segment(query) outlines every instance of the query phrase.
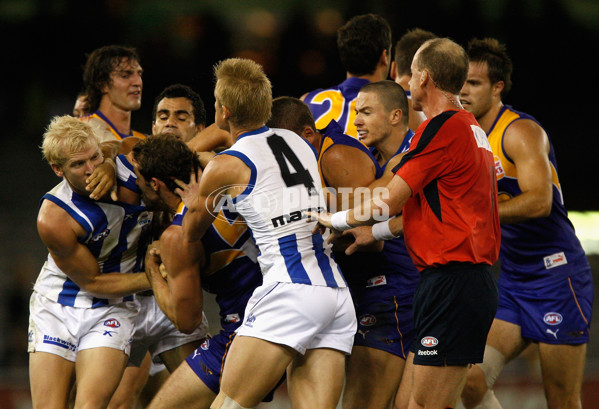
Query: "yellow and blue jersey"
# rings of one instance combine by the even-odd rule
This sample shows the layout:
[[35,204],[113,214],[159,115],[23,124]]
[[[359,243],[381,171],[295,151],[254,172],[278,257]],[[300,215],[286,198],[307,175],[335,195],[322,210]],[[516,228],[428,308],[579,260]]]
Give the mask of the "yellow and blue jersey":
[[[412,261],[407,251],[403,237],[386,241],[383,251],[379,253],[368,252],[358,253],[348,256],[341,252],[335,252],[335,256],[353,292],[360,287],[377,286],[381,284],[376,277],[386,276],[385,283],[390,292],[397,292],[397,287],[402,292],[413,292],[419,280],[419,274]],[[375,179],[380,178],[384,173],[386,165],[381,166],[370,149],[360,141],[344,134],[342,129],[335,121],[331,121],[325,128],[320,131],[323,135],[318,163],[321,176],[324,186],[330,187],[322,175],[322,157],[326,151],[335,145],[344,145],[354,147],[365,153],[375,165]],[[394,156],[401,153],[407,149],[413,133],[410,131]],[[399,282],[397,286],[391,284],[395,281]]]
[[[538,218],[519,223],[501,225],[502,236],[500,257],[502,273],[498,282],[507,282],[512,286],[521,286],[530,288],[530,280],[534,279],[539,286],[562,279],[575,271],[581,271],[589,268],[587,259],[565,209],[561,184],[558,177],[557,166],[554,148],[549,140],[550,145],[549,160],[551,168],[553,187],[553,200],[551,212],[548,217]],[[505,151],[502,140],[508,127],[518,120],[527,119],[537,122],[532,116],[515,110],[509,106],[503,106],[488,134],[489,142],[493,152],[498,189],[499,200],[512,198],[522,193],[518,183],[517,170],[512,160]]]
[[80,118],[81,120],[87,122],[94,130],[100,141],[101,142],[113,141],[114,140],[119,141],[132,136],[141,139],[145,139],[146,135],[140,132],[132,130],[130,134],[124,134],[118,131],[112,122],[101,112],[98,110],[91,114]]
[[337,122],[342,128],[345,134],[357,138],[357,130],[353,122],[356,116],[355,106],[358,93],[363,86],[370,82],[365,79],[354,77],[350,77],[340,84],[331,88],[323,89],[319,89],[309,92],[304,99],[313,115],[317,129],[323,129],[333,120]]
[[[221,326],[225,332],[232,332],[242,323],[247,302],[253,293],[254,289],[262,284],[262,275],[257,261],[258,249],[245,222],[238,214],[229,211],[223,207],[203,237],[202,242],[207,260],[201,272],[203,290],[216,295],[216,301],[219,306],[219,311],[221,319]],[[187,211],[182,202],[171,224],[181,225],[184,216]]]

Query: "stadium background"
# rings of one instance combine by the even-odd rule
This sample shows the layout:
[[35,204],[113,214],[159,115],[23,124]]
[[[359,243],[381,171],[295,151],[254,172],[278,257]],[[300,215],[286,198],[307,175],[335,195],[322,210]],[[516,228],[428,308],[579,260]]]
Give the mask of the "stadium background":
[[[599,144],[595,122],[599,106],[595,57],[599,36],[599,2],[591,0],[435,0],[429,2],[332,0],[309,1],[305,0],[170,0],[104,0],[100,1],[50,0],[0,0],[1,75],[0,102],[0,164],[2,172],[0,241],[0,408],[29,408],[26,347],[28,303],[31,287],[47,254],[34,227],[40,196],[59,181],[43,161],[39,150],[42,133],[52,116],[70,113],[81,84],[82,67],[89,52],[102,45],[119,44],[137,48],[145,72],[142,109],[133,114],[133,128],[149,134],[151,127],[151,110],[154,98],[167,84],[182,83],[192,86],[204,98],[210,122],[213,118],[212,67],[219,60],[233,56],[252,58],[263,64],[273,84],[273,95],[298,96],[311,89],[337,84],[345,78],[336,50],[336,29],[353,15],[371,12],[385,16],[393,28],[393,43],[409,28],[420,27],[451,38],[465,45],[470,38],[492,36],[506,43],[514,64],[513,89],[504,102],[535,116],[548,131],[557,153],[560,177],[568,211],[583,212],[576,215],[578,231],[585,230],[585,242],[598,286],[599,258],[596,248],[599,241],[599,229],[590,212],[599,210],[595,167]],[[522,358],[510,365],[499,379],[498,394],[524,408],[544,408],[537,362]],[[599,342],[595,323],[588,354],[584,391],[585,407],[599,407]],[[219,325],[210,302],[207,306],[213,327]]]

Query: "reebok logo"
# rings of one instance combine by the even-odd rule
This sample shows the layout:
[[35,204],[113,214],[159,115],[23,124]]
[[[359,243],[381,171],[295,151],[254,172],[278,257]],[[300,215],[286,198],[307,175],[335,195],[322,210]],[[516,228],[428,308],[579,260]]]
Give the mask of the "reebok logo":
[[436,350],[432,350],[426,351],[418,350],[418,354],[419,356],[423,356],[438,355],[438,351]]

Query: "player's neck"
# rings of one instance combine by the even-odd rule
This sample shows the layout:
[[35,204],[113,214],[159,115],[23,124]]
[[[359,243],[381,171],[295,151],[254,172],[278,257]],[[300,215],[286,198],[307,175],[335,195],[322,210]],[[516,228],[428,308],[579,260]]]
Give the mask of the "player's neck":
[[105,100],[102,100],[99,107],[99,111],[106,116],[115,127],[117,131],[122,134],[127,135],[131,133],[131,111],[126,111],[118,108],[110,102],[105,102]]
[[183,202],[178,196],[173,196],[173,200],[167,200],[166,203],[169,209],[169,212],[174,215],[175,214],[182,208]]
[[238,138],[242,135],[246,133],[251,132],[264,126],[264,124],[259,125],[255,125],[241,126],[240,127],[236,126],[229,121],[229,128],[233,141],[237,141]]
[[499,113],[504,105],[500,99],[497,103],[493,103],[491,107],[487,112],[477,119],[477,121],[483,130],[488,134],[496,120]]
[[405,91],[410,91],[409,84],[410,78],[411,80],[411,75],[401,75],[398,81],[396,81],[404,90]]
[[378,144],[375,147],[379,155],[378,155],[377,159],[380,165],[386,164],[397,152],[400,146],[407,131],[397,129],[393,129],[390,135],[383,140]]

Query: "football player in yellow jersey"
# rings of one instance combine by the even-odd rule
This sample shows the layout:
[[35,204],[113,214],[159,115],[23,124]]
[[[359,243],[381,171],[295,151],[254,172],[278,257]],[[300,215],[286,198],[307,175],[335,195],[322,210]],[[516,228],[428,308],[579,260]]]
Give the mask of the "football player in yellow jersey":
[[473,114],[487,135],[494,155],[494,164],[500,200],[498,206],[501,228],[500,274],[498,279],[499,305],[487,339],[483,363],[470,368],[462,397],[465,408],[502,409],[501,405],[493,393],[493,384],[505,365],[520,354],[531,343],[537,343],[542,372],[543,384],[549,408],[581,408],[581,391],[593,298],[592,276],[588,262],[565,209],[557,171],[556,155],[547,132],[532,116],[516,110],[502,101],[511,86],[512,63],[503,44],[492,38],[470,40],[468,48],[470,62],[468,76],[459,96],[465,109]]
[[337,43],[341,60],[346,70],[346,79],[341,84],[328,88],[314,90],[303,95],[300,99],[306,103],[314,116],[317,129],[323,129],[329,124],[331,120],[335,120],[343,129],[344,133],[357,138],[357,132],[354,124],[355,114],[355,100],[361,87],[370,82],[376,82],[387,79],[389,73],[391,42],[391,29],[387,21],[381,16],[374,14],[365,14],[354,17],[338,30]]
[[132,111],[140,110],[143,84],[142,76],[143,72],[139,57],[134,49],[116,45],[109,45],[94,50],[88,57],[84,69],[83,80],[88,103],[91,114],[81,118],[91,125],[101,142],[112,141],[122,141],[119,152],[124,153],[128,152],[136,140],[135,138],[145,139],[145,134],[131,130],[131,119]]

